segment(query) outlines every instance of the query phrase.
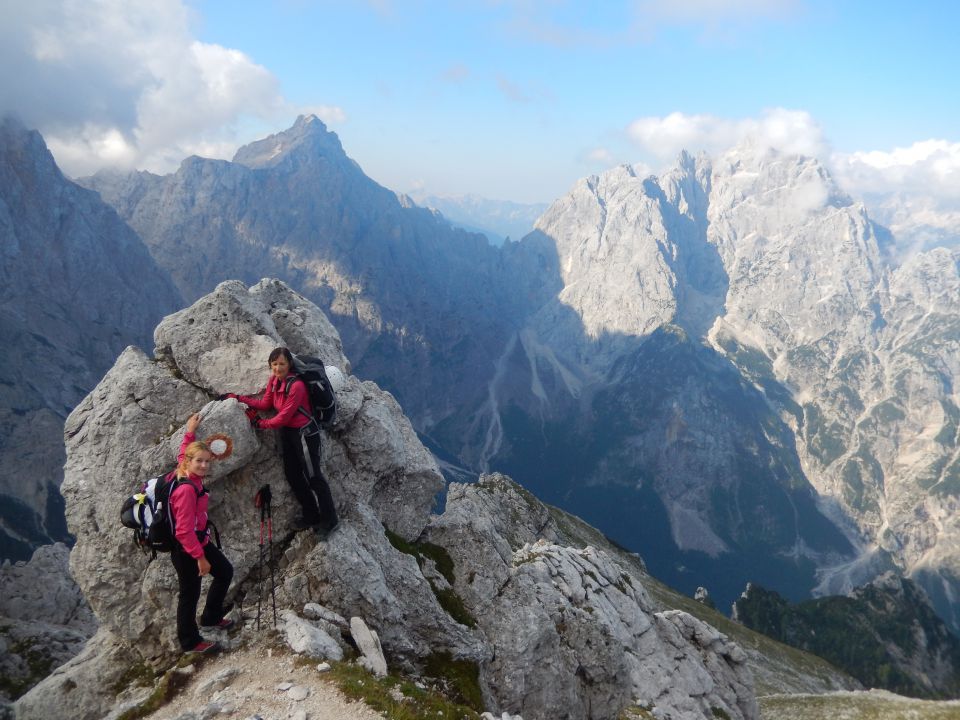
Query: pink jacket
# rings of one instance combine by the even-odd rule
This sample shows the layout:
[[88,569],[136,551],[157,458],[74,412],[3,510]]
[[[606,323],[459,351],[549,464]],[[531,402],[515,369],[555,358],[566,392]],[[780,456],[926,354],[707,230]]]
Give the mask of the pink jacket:
[[[298,376],[291,374],[282,382],[272,375],[261,398],[250,396],[238,396],[239,401],[259,411],[276,410],[274,417],[260,420],[260,428],[278,428],[283,427],[302,428],[311,421],[312,411],[306,385]],[[289,394],[284,395],[284,386],[289,382]],[[302,407],[306,411],[306,415],[298,410]]]
[[[185,551],[197,560],[204,554],[203,547],[209,542],[209,538],[205,533],[201,541],[198,537],[198,531],[204,533],[207,529],[209,497],[205,490],[202,479],[198,475],[190,474],[186,481],[194,486],[189,488],[184,482],[171,492],[170,503],[173,513],[176,538]],[[194,433],[186,432],[182,441],[177,460],[178,464],[182,461],[187,446],[196,439]]]

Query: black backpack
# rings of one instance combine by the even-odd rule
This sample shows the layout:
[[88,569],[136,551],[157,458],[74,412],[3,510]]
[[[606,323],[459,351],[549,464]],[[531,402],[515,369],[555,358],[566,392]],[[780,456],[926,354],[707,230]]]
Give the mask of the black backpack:
[[[330,426],[336,421],[337,406],[335,393],[327,376],[323,361],[319,358],[303,355],[299,356],[293,355],[293,370],[306,385],[313,412],[312,417],[319,425]],[[296,378],[290,378],[285,385],[284,394],[288,394],[290,385]],[[299,412],[309,416],[305,408],[300,407]]]
[[196,491],[198,499],[206,490],[200,491],[186,479],[176,478],[176,470],[145,480],[139,491],[126,499],[121,508],[121,524],[134,530],[134,543],[145,552],[151,552],[154,559],[158,552],[170,552],[176,542],[173,517],[169,507],[170,494],[180,484],[187,483]]

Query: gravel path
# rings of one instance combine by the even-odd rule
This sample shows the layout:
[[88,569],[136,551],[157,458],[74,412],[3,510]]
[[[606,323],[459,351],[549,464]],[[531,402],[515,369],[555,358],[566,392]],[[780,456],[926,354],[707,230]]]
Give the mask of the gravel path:
[[274,650],[248,647],[220,655],[206,662],[203,667],[191,675],[188,683],[171,702],[147,717],[153,720],[198,720],[222,715],[245,720],[259,717],[264,720],[383,720],[383,716],[362,703],[349,700],[317,668],[321,661],[307,664],[295,660],[295,656]]

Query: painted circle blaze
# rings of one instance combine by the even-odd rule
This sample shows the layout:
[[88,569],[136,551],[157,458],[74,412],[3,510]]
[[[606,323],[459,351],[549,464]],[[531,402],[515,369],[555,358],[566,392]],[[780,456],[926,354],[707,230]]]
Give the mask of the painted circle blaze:
[[204,441],[215,459],[220,460],[227,458],[232,454],[233,448],[233,443],[231,438],[226,435],[218,433],[210,436]]

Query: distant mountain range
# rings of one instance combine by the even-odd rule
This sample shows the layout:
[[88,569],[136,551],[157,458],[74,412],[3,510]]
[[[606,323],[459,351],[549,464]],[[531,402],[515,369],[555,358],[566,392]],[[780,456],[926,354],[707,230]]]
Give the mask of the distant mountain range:
[[493,200],[472,195],[450,196],[445,197],[429,194],[413,192],[409,194],[419,206],[437,210],[454,225],[469,231],[484,234],[493,245],[500,246],[508,239],[516,241],[528,234],[532,230],[537,219],[549,206],[545,203],[524,204],[507,201]]
[[960,250],[942,247],[899,260],[894,236],[840,189],[817,160],[743,145],[717,157],[681,155],[675,169],[659,177],[642,177],[626,165],[582,180],[541,215],[530,234],[498,248],[368,179],[318,119],[302,116],[291,129],[240,149],[232,162],[189,158],[171,175],[101,173],[79,181],[102,196],[133,229],[188,302],[225,280],[278,276],[322,307],[337,326],[358,376],[371,378],[395,395],[421,435],[450,468],[503,470],[551,503],[573,510],[646,559],[651,571],[687,593],[704,584],[723,608],[752,580],[798,601],[816,592],[844,593],[891,568],[921,584],[952,628],[960,622],[960,527],[954,521],[960,489],[960,406],[954,388],[960,375]]

